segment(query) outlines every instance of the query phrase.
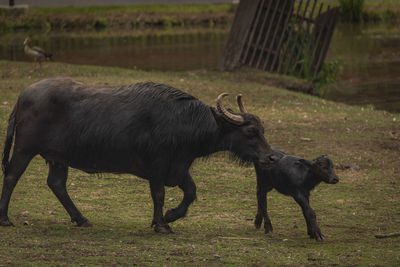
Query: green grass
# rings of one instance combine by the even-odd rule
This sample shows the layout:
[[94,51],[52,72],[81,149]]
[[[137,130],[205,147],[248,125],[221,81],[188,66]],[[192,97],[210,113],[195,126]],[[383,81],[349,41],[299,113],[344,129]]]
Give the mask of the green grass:
[[[56,7],[30,8],[27,14],[19,16],[10,16],[0,10],[0,32],[31,31],[37,31],[44,32],[76,29],[89,31],[107,29],[128,29],[133,31],[150,27],[178,28],[189,27],[198,27],[215,28],[215,27],[231,25],[234,15],[234,9],[232,5],[140,5],[138,6],[120,6]],[[400,16],[400,2],[396,1],[366,1],[363,14],[363,21],[383,22],[395,22],[399,20]],[[332,7],[339,6],[339,1],[323,2],[324,8],[321,10],[325,12],[329,4]],[[319,8],[322,3],[317,3],[313,17],[317,16]],[[308,12],[311,12],[313,4],[309,4]],[[298,3],[296,2],[295,10],[297,10]],[[303,10],[299,11],[302,15]]]
[[[373,0],[364,0],[363,10],[357,10],[362,13],[357,15],[361,16],[360,20],[354,22],[395,22],[399,21],[400,17],[400,2],[396,0],[383,0],[379,1]],[[324,2],[319,1],[316,5],[314,13],[315,18],[321,5],[323,5],[322,12],[326,11],[329,5],[332,8],[341,6],[338,0],[333,0]],[[341,16],[340,21],[345,23],[354,21],[352,15],[346,4],[351,0],[343,0],[345,10],[341,10]],[[308,12],[311,12],[313,4],[311,2],[308,8]],[[300,13],[302,13],[304,9],[305,3],[304,1]],[[295,11],[297,9],[299,2],[296,2],[295,7]]]
[[177,27],[190,26],[207,27],[212,28],[216,26],[229,24],[233,17],[232,5],[141,5],[137,6],[118,6],[58,7],[30,8],[28,12],[20,16],[10,16],[0,10],[0,32],[9,32],[23,30],[32,30],[46,32],[53,31],[77,29],[81,30],[84,29],[88,31],[104,29],[130,29],[134,30],[151,27]]
[[78,7],[74,6],[64,7],[49,7],[31,8],[30,11],[35,14],[61,14],[65,13],[76,14],[102,14],[110,12],[125,12],[129,13],[136,12],[215,12],[228,11],[232,10],[232,5],[205,5],[146,5],[124,6],[96,6]]
[[[304,220],[299,207],[293,200],[273,191],[268,194],[268,206],[275,233],[267,235],[252,226],[256,210],[256,186],[254,170],[251,166],[240,167],[224,153],[217,153],[205,160],[197,160],[190,171],[198,187],[198,198],[190,208],[187,217],[171,224],[175,234],[166,236],[155,233],[150,227],[152,216],[152,204],[147,181],[130,175],[103,174],[99,176],[90,175],[77,170],[71,170],[67,184],[70,195],[82,212],[93,224],[92,228],[77,228],[69,222],[69,216],[46,185],[47,165],[39,156],[33,160],[17,185],[10,203],[9,216],[16,226],[0,228],[0,266],[108,266],[113,265],[166,266],[330,266],[397,266],[400,261],[400,238],[375,239],[374,234],[400,232],[400,183],[399,179],[400,141],[400,115],[374,110],[370,107],[350,106],[268,86],[260,78],[260,72],[225,73],[205,71],[175,72],[156,72],[51,63],[44,64],[43,70],[32,72],[33,64],[0,61],[0,151],[2,151],[8,117],[19,94],[24,87],[42,78],[60,75],[69,76],[89,84],[123,85],[143,81],[161,82],[189,92],[208,104],[215,105],[216,96],[222,92],[231,93],[226,102],[237,111],[234,95],[242,92],[248,111],[257,114],[266,124],[265,136],[270,144],[292,154],[311,159],[321,154],[328,154],[338,166],[358,164],[361,170],[335,170],[341,180],[337,185],[320,184],[311,194],[311,205],[315,209],[320,227],[327,239],[321,243],[308,239]],[[177,188],[167,188],[165,206],[172,209],[180,202],[183,193]]]

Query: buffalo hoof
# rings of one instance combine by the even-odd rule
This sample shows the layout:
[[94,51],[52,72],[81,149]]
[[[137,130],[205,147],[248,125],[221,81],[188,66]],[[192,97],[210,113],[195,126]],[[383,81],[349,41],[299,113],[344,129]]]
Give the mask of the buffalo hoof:
[[14,224],[7,218],[5,219],[0,219],[0,226],[14,226]]
[[324,240],[324,236],[320,231],[316,231],[316,232],[310,234],[310,239],[314,239],[319,242],[323,241]]
[[74,223],[74,222],[76,223],[78,227],[92,227],[92,225],[86,218],[82,217],[83,218],[75,219],[71,219],[71,222]]
[[173,232],[169,226],[168,224],[164,224],[162,225],[156,224],[154,229],[155,231],[155,232],[163,234],[169,234],[173,233]]
[[273,228],[271,223],[265,223],[264,226],[264,230],[265,234],[271,233],[273,232]]
[[80,227],[92,227],[93,226],[89,221],[85,221],[85,222],[77,226]]
[[14,224],[10,221],[8,217],[7,216],[5,217],[0,218],[0,226],[14,226]]
[[262,216],[257,214],[255,219],[254,222],[255,227],[258,229],[260,228],[263,220],[263,217]]

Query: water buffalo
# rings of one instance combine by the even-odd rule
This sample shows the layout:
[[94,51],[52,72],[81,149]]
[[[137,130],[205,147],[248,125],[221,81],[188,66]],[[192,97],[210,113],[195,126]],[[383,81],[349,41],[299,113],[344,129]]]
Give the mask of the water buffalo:
[[[268,164],[274,161],[272,152],[263,135],[264,129],[258,117],[248,113],[235,113],[222,106],[222,98],[228,94],[222,94],[217,98],[217,109],[207,105],[190,95],[166,85],[151,83],[139,83],[122,87],[89,86],[69,78],[57,77],[42,80],[29,86],[21,93],[9,119],[2,163],[4,179],[0,204],[0,225],[5,226],[13,225],[8,217],[8,208],[11,194],[19,179],[29,163],[35,155],[41,155],[49,165],[47,183],[71,217],[71,222],[76,222],[78,226],[90,226],[89,221],[80,213],[67,193],[66,183],[69,166],[90,173],[127,173],[136,175],[149,181],[154,206],[153,225],[156,232],[172,233],[168,224],[186,215],[189,205],[196,199],[196,187],[189,172],[189,168],[195,159],[219,151],[229,151],[241,161]],[[165,186],[177,186],[184,192],[183,201],[175,208],[168,210],[164,217],[162,211],[164,203]],[[10,162],[9,158],[15,132],[15,139],[13,152]]]
[[310,207],[309,202],[310,191],[322,181],[331,184],[336,184],[339,180],[334,171],[332,162],[328,157],[324,155],[310,161],[293,156],[287,155],[282,151],[272,148],[275,154],[279,159],[276,164],[270,167],[258,162],[254,163],[257,176],[257,189],[258,211],[254,223],[256,228],[260,228],[264,218],[264,224],[265,234],[273,231],[272,225],[267,212],[267,203],[266,194],[274,188],[279,192],[286,195],[292,196],[297,203],[301,206],[307,226],[308,235],[318,241],[322,241],[324,237],[316,222],[316,216],[314,210]]

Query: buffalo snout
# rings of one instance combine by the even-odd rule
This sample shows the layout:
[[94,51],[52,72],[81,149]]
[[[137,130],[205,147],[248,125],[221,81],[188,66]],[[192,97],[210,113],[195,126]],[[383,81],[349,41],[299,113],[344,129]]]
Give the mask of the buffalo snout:
[[329,178],[328,183],[331,184],[335,184],[339,182],[339,177],[335,174],[331,174],[331,176]]

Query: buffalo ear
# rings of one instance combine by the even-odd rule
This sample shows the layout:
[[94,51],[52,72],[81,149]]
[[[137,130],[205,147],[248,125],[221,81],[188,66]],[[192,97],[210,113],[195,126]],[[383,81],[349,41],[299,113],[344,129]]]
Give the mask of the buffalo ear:
[[211,110],[215,120],[216,120],[217,124],[220,124],[224,122],[224,120],[222,114],[220,112],[213,108],[211,108]]
[[309,161],[310,160],[300,159],[299,162],[308,167],[313,167],[313,162]]
[[222,113],[221,113],[217,110],[213,108],[211,110],[215,120],[218,126],[224,129],[230,129],[231,123],[227,122],[227,121],[224,117]]

